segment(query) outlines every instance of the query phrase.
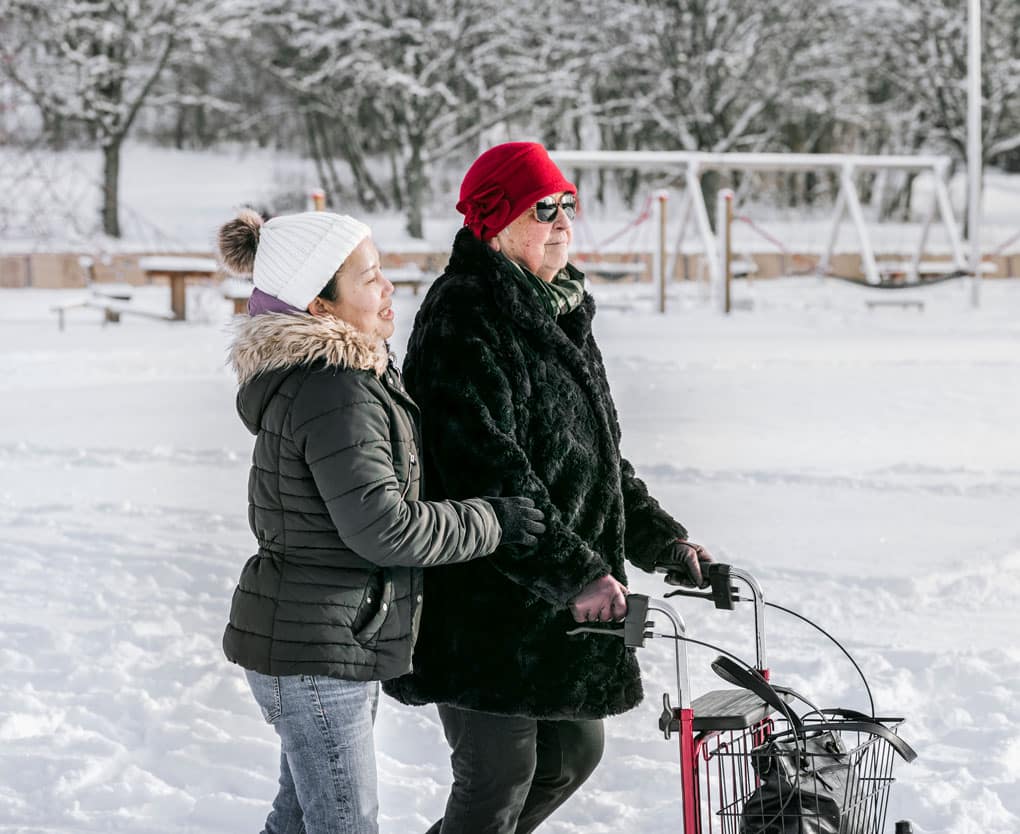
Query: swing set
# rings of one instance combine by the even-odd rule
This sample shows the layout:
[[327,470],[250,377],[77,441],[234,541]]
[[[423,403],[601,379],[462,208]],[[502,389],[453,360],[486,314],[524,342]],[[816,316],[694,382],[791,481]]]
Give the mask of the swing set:
[[[558,164],[579,169],[621,168],[660,172],[684,178],[683,215],[671,273],[675,275],[687,226],[692,217],[711,284],[721,286],[725,266],[719,243],[709,221],[709,209],[702,194],[700,179],[705,171],[831,172],[837,175],[839,187],[825,245],[818,261],[816,272],[862,283],[859,279],[834,274],[832,262],[841,227],[848,216],[857,234],[864,284],[876,287],[908,286],[969,274],[959,228],[951,207],[947,183],[950,160],[944,156],[747,153],[712,153],[677,151],[557,151],[550,154]],[[856,184],[859,173],[892,170],[931,174],[933,192],[911,260],[904,262],[881,262],[877,260]],[[794,272],[810,272],[803,262],[810,259],[792,253],[786,245],[742,214],[733,218],[749,227],[778,250],[784,269],[792,265]],[[659,191],[660,236],[658,253],[652,252],[660,285],[660,309],[664,309],[667,259],[665,228],[665,199]],[[924,261],[931,226],[938,220],[944,226],[952,257],[947,261]],[[652,219],[657,195],[650,195],[636,217],[592,250],[596,252],[629,232],[633,239],[641,225]],[[601,261],[587,267],[595,274],[639,274],[645,267],[610,265]],[[750,258],[733,262],[736,274],[753,274]]]
[[[634,253],[649,251],[643,241],[647,230],[646,223],[654,217],[654,194],[649,194],[637,214],[616,231],[601,240],[597,240],[595,233],[583,212],[578,214],[576,223],[580,248],[588,250],[591,254],[578,256],[577,263],[586,273],[611,281],[640,277],[644,275],[648,265],[643,258],[633,259]],[[619,260],[608,260],[602,254],[610,245],[625,237],[624,250],[629,256]]]

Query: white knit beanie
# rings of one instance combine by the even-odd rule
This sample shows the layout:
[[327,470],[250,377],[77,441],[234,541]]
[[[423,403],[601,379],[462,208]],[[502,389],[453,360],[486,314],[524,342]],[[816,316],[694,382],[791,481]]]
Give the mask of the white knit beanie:
[[350,216],[313,211],[274,217],[261,226],[252,275],[256,288],[302,310],[315,298],[359,243],[371,234],[369,227]]

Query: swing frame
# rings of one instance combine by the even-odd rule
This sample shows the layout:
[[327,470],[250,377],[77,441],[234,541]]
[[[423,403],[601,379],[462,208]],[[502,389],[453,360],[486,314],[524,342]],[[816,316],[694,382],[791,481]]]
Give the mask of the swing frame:
[[713,153],[682,151],[551,151],[557,164],[579,168],[632,168],[670,171],[685,176],[684,210],[693,212],[713,283],[721,280],[723,267],[716,238],[709,221],[709,211],[700,188],[700,177],[707,170],[782,171],[837,171],[840,184],[825,249],[818,267],[820,273],[828,273],[843,220],[849,215],[858,237],[865,281],[872,285],[882,285],[882,271],[876,259],[855,182],[855,176],[859,171],[894,170],[929,172],[933,175],[933,198],[923,221],[917,248],[906,270],[908,282],[915,283],[920,280],[924,251],[932,223],[938,218],[946,230],[953,256],[948,271],[966,272],[967,262],[958,225],[952,210],[947,183],[951,162],[948,157],[937,155],[868,155],[772,153]]

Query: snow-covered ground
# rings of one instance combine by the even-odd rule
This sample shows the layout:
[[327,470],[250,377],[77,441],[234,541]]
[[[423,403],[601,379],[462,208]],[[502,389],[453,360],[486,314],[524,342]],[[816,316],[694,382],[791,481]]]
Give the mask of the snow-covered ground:
[[[977,311],[960,282],[888,293],[811,278],[756,283],[753,309],[724,317],[704,305],[695,286],[680,287],[665,317],[636,288],[596,287],[605,306],[595,322],[623,423],[625,451],[660,499],[719,557],[756,573],[770,598],[805,612],[845,640],[869,674],[880,712],[907,715],[903,733],[921,752],[917,763],[900,766],[888,819],[912,818],[917,832],[1012,834],[1020,830],[1020,654],[1015,639],[1020,586],[1020,282],[986,282]],[[246,523],[246,479],[252,442],[233,412],[234,383],[225,365],[227,302],[201,287],[190,290],[194,321],[177,325],[126,317],[119,326],[100,327],[98,311],[74,311],[61,334],[49,306],[76,297],[75,291],[0,290],[0,830],[32,832],[245,832],[258,830],[274,793],[278,750],[275,735],[262,721],[238,669],[225,662],[218,647],[234,582],[254,543]],[[607,756],[587,786],[542,829],[550,834],[671,833],[681,830],[677,752],[655,726],[663,691],[671,690],[671,647],[652,642],[642,655],[648,695],[640,709],[608,721]],[[384,833],[422,832],[442,809],[450,779],[446,746],[433,708],[408,709],[384,699],[377,724]],[[809,692],[825,705],[865,706],[861,688],[845,659],[802,627],[774,612],[769,619],[774,678]],[[748,616],[687,602],[680,605],[692,634],[749,653]],[[400,290],[395,347],[403,348],[417,300]],[[693,652],[694,693],[718,687],[707,667],[711,652]],[[925,310],[864,308],[871,298],[921,298]],[[655,577],[633,572],[631,590],[659,595],[666,589]],[[158,307],[166,288],[142,288]]]

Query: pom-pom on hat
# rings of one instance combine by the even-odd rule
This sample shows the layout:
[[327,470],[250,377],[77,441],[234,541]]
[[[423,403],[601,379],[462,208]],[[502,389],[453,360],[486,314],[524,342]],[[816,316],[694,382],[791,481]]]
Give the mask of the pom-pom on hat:
[[350,216],[313,211],[298,214],[277,216],[261,224],[257,231],[257,248],[253,259],[252,276],[255,288],[303,311],[315,298],[359,243],[370,235],[369,227]]
[[462,182],[457,210],[465,216],[465,223],[479,240],[486,241],[492,238],[541,198],[562,192],[577,193],[576,186],[566,179],[541,144],[526,142],[511,142],[495,146],[481,154],[469,168]]

